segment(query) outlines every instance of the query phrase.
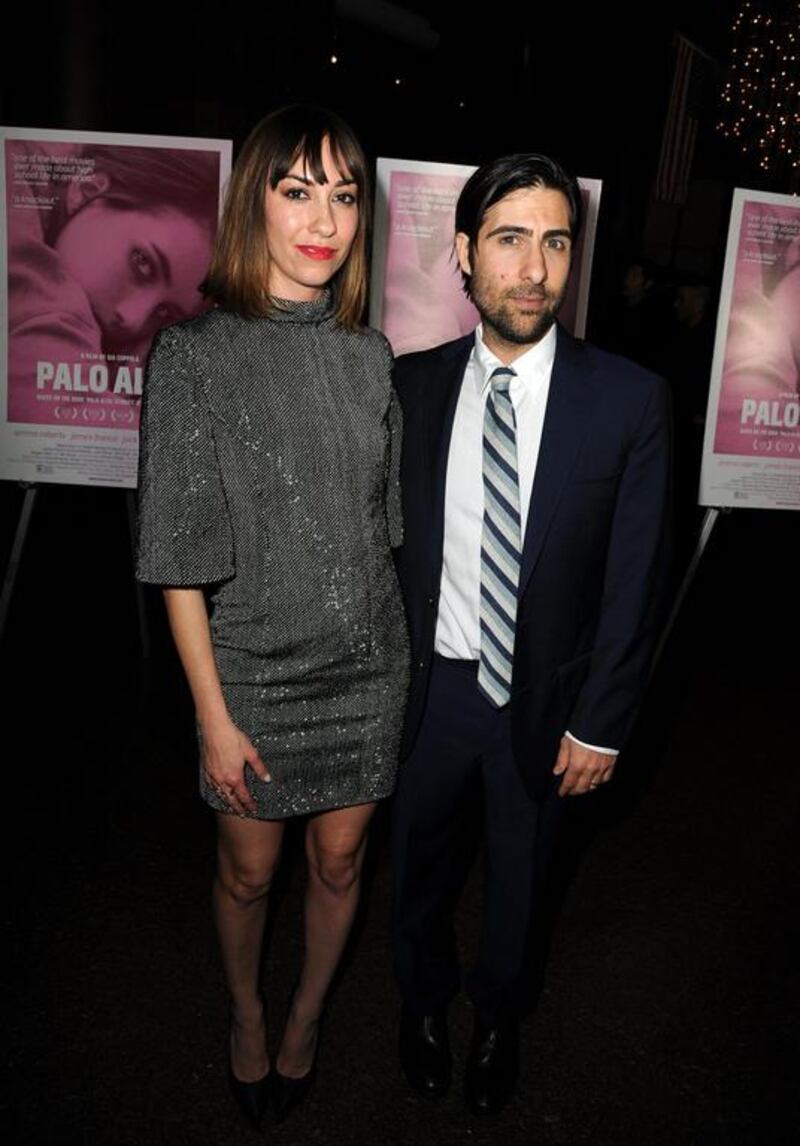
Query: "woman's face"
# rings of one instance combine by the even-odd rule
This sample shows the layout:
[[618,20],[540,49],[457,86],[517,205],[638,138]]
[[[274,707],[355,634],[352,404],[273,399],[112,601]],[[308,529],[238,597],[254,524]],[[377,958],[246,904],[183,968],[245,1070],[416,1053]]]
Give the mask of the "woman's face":
[[323,143],[321,156],[326,182],[316,183],[307,168],[305,159],[300,157],[275,189],[268,186],[265,198],[265,225],[270,264],[268,292],[273,297],[296,301],[311,301],[319,297],[324,287],[346,261],[358,228],[359,212],[356,184],[349,172],[341,172],[335,164],[327,138]]
[[125,210],[112,206],[101,195],[82,206],[65,224],[55,244],[63,269],[82,286],[103,334],[104,344],[129,347],[148,342],[160,327],[196,313],[201,300],[197,289],[207,270],[211,241],[209,233],[197,222],[174,208]]
[[[800,372],[800,323],[797,318],[800,313],[800,262],[797,262],[784,276],[775,288],[771,297],[774,310],[791,343],[798,368]],[[797,383],[800,388],[800,376]]]

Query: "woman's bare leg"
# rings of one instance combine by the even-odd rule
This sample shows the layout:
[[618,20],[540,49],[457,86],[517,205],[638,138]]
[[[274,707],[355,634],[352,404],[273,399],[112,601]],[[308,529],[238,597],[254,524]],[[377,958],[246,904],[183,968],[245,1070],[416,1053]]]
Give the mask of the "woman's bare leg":
[[259,989],[261,953],[269,890],[280,855],[284,826],[281,821],[258,821],[218,812],[218,866],[213,888],[214,916],[221,946],[224,969],[232,1003],[230,1042],[231,1067],[236,1078],[244,1082],[257,1081],[268,1072],[269,1066],[262,998]]
[[305,949],[304,962],[297,989],[294,995],[277,1060],[278,1071],[286,1077],[299,1078],[307,1074],[313,1063],[317,1039],[317,1025],[327,992],[350,933],[360,894],[360,879],[366,843],[367,827],[377,805],[373,803],[321,813],[309,820],[306,831],[306,850],[309,871],[305,905]]

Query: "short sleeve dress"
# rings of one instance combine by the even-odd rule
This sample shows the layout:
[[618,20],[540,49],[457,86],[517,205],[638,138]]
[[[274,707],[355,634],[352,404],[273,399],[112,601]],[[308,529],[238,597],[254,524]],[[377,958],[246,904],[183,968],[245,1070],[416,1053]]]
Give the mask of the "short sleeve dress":
[[[148,363],[142,418],[137,576],[144,582],[176,587],[208,587],[211,606],[210,629],[225,700],[234,723],[253,741],[273,775],[269,784],[244,769],[259,819],[275,819],[378,800],[393,791],[408,678],[408,649],[404,614],[390,549],[401,542],[399,487],[400,410],[391,386],[391,353],[383,336],[372,330],[350,331],[334,320],[328,295],[315,302],[282,304],[270,316],[250,319],[219,309],[160,332]],[[203,799],[218,811],[229,810],[200,776]]]

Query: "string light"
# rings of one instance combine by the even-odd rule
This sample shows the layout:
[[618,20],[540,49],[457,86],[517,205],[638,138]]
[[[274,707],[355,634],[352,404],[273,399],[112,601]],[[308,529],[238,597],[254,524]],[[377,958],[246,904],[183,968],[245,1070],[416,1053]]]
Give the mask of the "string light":
[[730,60],[721,93],[722,115],[716,127],[722,134],[736,143],[743,152],[755,155],[763,172],[773,174],[788,168],[796,177],[800,169],[800,0],[792,0],[786,5],[787,15],[780,20],[751,0],[744,0],[732,23],[732,44]]

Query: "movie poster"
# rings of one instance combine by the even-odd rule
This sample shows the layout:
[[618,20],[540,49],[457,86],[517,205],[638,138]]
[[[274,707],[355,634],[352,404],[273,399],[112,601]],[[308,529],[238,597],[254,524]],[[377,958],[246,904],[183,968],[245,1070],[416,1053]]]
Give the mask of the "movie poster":
[[[463,294],[459,269],[453,248],[455,205],[462,187],[475,167],[381,158],[377,164],[376,221],[373,259],[370,322],[386,334],[396,355],[427,348],[459,337],[473,330],[479,320],[476,310]],[[585,329],[592,256],[601,188],[600,180],[580,180],[585,209],[584,226],[576,248],[568,292],[560,316],[567,329],[581,337]]]
[[0,478],[40,482],[136,487],[139,413],[145,362],[154,335],[161,327],[198,314],[205,305],[198,288],[206,273],[219,213],[222,188],[230,170],[230,141],[1,128],[0,143]]
[[737,189],[734,193],[711,376],[700,485],[700,504],[708,506],[800,509],[800,201],[797,197]]

